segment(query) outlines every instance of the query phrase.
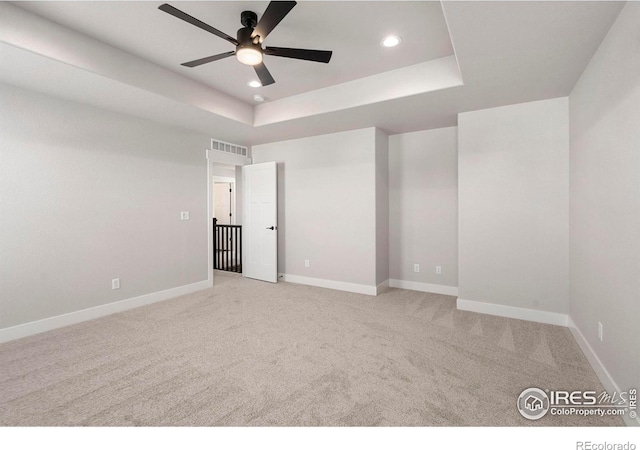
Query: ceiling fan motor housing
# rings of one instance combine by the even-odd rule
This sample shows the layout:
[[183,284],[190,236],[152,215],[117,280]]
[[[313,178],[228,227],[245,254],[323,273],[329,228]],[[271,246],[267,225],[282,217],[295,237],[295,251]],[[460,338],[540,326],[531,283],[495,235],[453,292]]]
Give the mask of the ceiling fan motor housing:
[[260,64],[262,60],[263,51],[259,42],[259,37],[252,38],[253,28],[245,27],[237,30],[237,38],[238,44],[236,48],[236,56],[239,62],[248,65],[253,65]]
[[244,27],[246,28],[242,28],[238,29],[237,34],[237,41],[239,42],[239,46],[249,46],[253,44],[254,43],[254,39],[252,37],[253,28],[252,28]]
[[236,50],[245,49],[252,49],[261,53],[262,53],[262,49],[258,38],[253,38],[252,36],[253,28],[246,27],[244,28],[240,28],[237,32],[237,40],[239,43]]

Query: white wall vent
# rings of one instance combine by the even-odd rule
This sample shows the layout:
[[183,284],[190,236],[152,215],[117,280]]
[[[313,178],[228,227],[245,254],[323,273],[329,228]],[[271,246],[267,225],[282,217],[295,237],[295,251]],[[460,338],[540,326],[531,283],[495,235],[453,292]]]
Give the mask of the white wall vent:
[[247,157],[249,157],[248,148],[234,144],[229,143],[213,139],[211,139],[211,149],[228,153],[235,154]]

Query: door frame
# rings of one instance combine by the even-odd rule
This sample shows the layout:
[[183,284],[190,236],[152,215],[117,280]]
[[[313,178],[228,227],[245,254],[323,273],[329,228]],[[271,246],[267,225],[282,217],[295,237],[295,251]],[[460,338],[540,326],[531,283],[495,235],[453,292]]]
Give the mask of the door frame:
[[231,154],[220,151],[206,149],[205,151],[207,162],[207,213],[206,217],[207,223],[208,260],[207,264],[208,270],[208,286],[212,288],[214,284],[213,255],[213,226],[212,222],[213,212],[212,208],[213,204],[213,164],[217,163],[221,164],[232,165],[237,167],[252,164],[251,158],[235,154]]

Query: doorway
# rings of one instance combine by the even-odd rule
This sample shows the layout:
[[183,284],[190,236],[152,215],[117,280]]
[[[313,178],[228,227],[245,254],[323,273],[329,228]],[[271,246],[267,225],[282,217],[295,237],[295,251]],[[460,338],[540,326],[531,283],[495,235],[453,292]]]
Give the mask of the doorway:
[[[227,243],[228,238],[224,236],[222,245],[216,240],[220,237],[216,233],[216,228],[223,228],[232,236],[239,227],[240,240],[239,245],[226,248],[232,257],[236,251],[240,256],[240,260],[235,262],[235,268],[240,267],[243,276],[271,282],[277,282],[277,225],[276,221],[277,167],[275,162],[252,165],[251,158],[242,154],[229,154],[214,150],[207,150],[208,201],[209,263],[210,285],[213,287],[216,270],[214,270],[215,256]],[[242,235],[248,240],[246,248],[247,254],[243,254]],[[246,274],[244,268],[248,261],[254,270]],[[249,220],[252,224],[251,231],[242,229],[245,225],[249,226]],[[246,209],[243,190],[248,192]],[[226,224],[216,225],[217,217]],[[243,214],[247,215],[247,225],[243,223]]]
[[220,225],[236,225],[236,212],[235,214],[236,198],[235,179],[229,179],[229,181],[220,181],[220,177],[214,177],[213,202],[213,216]]
[[235,224],[239,224],[237,213],[237,185],[236,166],[228,164],[216,163],[211,163],[211,214],[210,219],[216,218],[218,223],[228,225]]
[[[208,168],[207,174],[208,206],[208,254],[209,276],[210,286],[214,285],[216,274],[220,268],[233,272],[240,272],[242,266],[240,245],[242,220],[242,167],[252,161],[247,157],[236,155],[229,155],[219,151],[207,150]],[[225,233],[224,238],[221,233]]]

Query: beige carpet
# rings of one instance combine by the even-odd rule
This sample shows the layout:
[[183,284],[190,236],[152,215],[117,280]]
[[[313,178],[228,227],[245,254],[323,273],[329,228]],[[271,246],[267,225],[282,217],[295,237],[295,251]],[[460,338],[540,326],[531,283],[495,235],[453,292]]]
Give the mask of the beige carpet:
[[602,387],[567,328],[458,311],[453,297],[395,289],[374,297],[286,283],[270,284],[244,279],[236,275],[216,273],[216,288],[0,345],[0,425],[179,426],[416,425],[420,426],[497,425],[623,425],[621,418],[546,417],[534,423],[521,417],[516,409],[516,399],[523,389],[532,386],[553,389],[590,389],[600,391]]

